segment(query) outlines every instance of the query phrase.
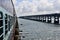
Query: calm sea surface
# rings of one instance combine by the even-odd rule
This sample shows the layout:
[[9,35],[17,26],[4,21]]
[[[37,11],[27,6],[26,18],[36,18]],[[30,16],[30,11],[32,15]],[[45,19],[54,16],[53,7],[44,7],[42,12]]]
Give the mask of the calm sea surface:
[[30,20],[22,19],[18,18],[19,26],[19,31],[23,30],[22,31],[24,32],[20,32],[21,40],[60,40],[60,25],[51,24],[47,23],[39,22]]

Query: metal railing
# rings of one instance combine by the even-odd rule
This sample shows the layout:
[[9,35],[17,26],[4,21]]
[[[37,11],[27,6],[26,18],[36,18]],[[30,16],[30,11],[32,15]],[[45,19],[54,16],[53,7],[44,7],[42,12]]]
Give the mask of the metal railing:
[[1,10],[0,13],[0,40],[4,40],[9,38],[6,37],[10,37],[7,35],[11,33],[11,29],[12,29],[14,24],[14,20],[15,20],[13,16],[6,14],[4,14]]

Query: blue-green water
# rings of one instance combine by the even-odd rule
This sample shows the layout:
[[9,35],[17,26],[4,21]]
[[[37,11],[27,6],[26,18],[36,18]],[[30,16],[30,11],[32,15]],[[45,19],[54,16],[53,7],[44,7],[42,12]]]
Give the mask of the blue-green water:
[[[34,21],[23,19],[18,19],[19,25],[19,29],[23,31],[21,35],[20,33],[21,36],[21,38],[23,40],[60,40],[60,25],[58,25],[46,23]],[[22,37],[23,36],[25,36],[25,38]],[[22,24],[24,25],[21,25]]]

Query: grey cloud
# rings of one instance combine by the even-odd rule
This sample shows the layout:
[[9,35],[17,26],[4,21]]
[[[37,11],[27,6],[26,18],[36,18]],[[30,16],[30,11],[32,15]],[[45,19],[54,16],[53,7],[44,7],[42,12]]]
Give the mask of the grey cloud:
[[55,2],[54,5],[55,10],[60,10],[60,4]]
[[22,8],[22,12],[32,12],[32,9],[28,6]]
[[[45,11],[48,12],[49,10],[49,14],[51,11],[51,13],[57,11],[59,11],[60,9],[60,3],[59,5],[58,0],[48,0],[47,2],[47,0],[43,2],[42,0],[41,4],[39,0],[39,2],[35,0],[32,1],[34,2],[28,2],[30,1],[25,2],[27,1],[21,2],[18,4],[21,5],[17,7],[19,8],[18,11],[19,9],[18,13],[21,13],[23,15],[29,15],[30,11],[32,14],[38,14],[38,12],[39,12],[43,11],[41,12]],[[35,11],[36,9],[37,13],[35,13],[31,12],[34,10]],[[32,6],[32,3],[34,7],[33,8],[29,7]],[[44,3],[45,3],[45,4],[44,5]],[[50,5],[50,3],[51,3],[51,4]],[[24,6],[23,7],[23,5],[24,5]],[[21,8],[22,7],[24,8]],[[37,8],[34,8],[35,7]]]

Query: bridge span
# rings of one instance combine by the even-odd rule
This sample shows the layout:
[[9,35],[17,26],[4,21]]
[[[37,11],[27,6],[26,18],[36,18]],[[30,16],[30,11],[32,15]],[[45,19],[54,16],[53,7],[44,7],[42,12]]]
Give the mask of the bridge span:
[[60,13],[54,13],[52,14],[47,14],[41,15],[37,15],[25,16],[19,17],[22,18],[32,20],[37,21],[49,23],[56,24],[60,24]]

